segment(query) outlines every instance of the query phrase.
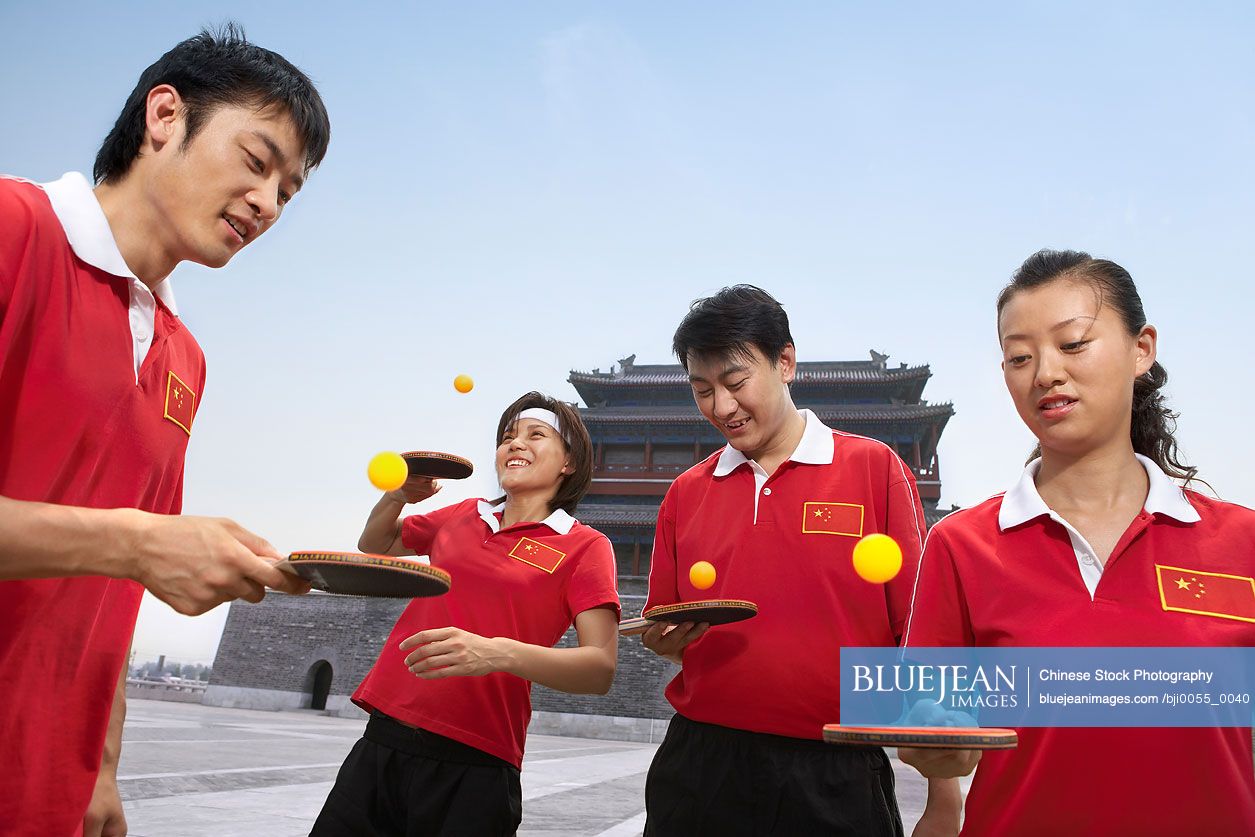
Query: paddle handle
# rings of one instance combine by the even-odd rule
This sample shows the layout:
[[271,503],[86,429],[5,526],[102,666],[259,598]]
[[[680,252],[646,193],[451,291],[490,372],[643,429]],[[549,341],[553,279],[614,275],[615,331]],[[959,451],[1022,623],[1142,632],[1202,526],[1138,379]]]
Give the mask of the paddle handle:
[[273,567],[281,571],[297,577],[301,577],[288,558],[283,559],[274,563]]
[[620,636],[635,636],[642,635],[655,623],[642,617],[638,617],[620,621],[618,629]]

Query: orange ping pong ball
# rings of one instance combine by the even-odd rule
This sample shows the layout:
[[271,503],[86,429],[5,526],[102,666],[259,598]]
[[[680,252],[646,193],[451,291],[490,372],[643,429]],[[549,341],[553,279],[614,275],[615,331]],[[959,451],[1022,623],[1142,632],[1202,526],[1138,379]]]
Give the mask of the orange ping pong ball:
[[708,589],[715,583],[716,577],[716,572],[714,566],[710,563],[706,561],[698,561],[691,566],[689,572],[689,579],[692,585],[696,588],[702,590]]
[[870,583],[886,583],[898,574],[902,565],[902,551],[896,541],[886,534],[874,533],[861,538],[855,545],[853,551],[853,566],[859,576]]
[[367,471],[370,482],[377,488],[383,491],[392,491],[401,487],[408,477],[408,466],[403,457],[394,452],[382,452],[373,457],[370,461]]
[[460,393],[465,394],[470,392],[474,386],[474,380],[468,375],[464,374],[460,374],[455,377],[453,384],[455,389]]

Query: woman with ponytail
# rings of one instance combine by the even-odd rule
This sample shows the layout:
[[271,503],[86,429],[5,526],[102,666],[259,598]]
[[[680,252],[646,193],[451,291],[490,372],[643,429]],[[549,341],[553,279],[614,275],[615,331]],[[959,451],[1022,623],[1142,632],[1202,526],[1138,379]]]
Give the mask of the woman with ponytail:
[[[1160,591],[1224,578],[1255,582],[1255,511],[1204,496],[1188,488],[1198,471],[1182,462],[1174,436],[1175,418],[1161,394],[1168,375],[1156,359],[1157,339],[1130,275],[1120,265],[1077,252],[1044,250],[1029,257],[997,299],[998,329],[1005,382],[1019,416],[1040,442],[1018,483],[1007,492],[941,520],[931,531],[921,558],[904,646],[1255,646],[1255,599],[1203,600],[1184,607]],[[932,779],[976,773],[966,803],[963,835],[1110,835],[1255,834],[1255,786],[1250,728],[1023,728],[1017,750],[984,752],[899,750],[900,757]]]

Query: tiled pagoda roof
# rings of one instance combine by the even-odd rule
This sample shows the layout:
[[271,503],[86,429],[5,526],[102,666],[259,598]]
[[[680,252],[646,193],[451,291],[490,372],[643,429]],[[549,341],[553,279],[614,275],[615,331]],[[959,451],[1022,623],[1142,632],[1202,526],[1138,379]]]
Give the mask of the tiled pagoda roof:
[[593,503],[581,503],[577,509],[576,516],[579,521],[595,528],[599,526],[653,526],[656,522],[658,507],[651,505],[636,505]]
[[[896,405],[891,404],[817,405],[798,404],[802,407],[810,407],[824,423],[835,424],[865,422],[924,422],[937,419],[947,419],[954,414],[952,403]],[[660,405],[656,406],[617,406],[582,408],[580,412],[586,424],[663,422],[681,424],[701,424],[707,421],[693,405]]]
[[[902,365],[894,369],[873,361],[824,361],[820,362],[799,362],[795,384],[820,383],[895,383],[917,380],[925,380],[931,375],[929,365],[910,366]],[[613,372],[571,370],[568,380],[572,385],[591,384],[601,386],[688,386],[688,378],[680,364],[630,365]]]

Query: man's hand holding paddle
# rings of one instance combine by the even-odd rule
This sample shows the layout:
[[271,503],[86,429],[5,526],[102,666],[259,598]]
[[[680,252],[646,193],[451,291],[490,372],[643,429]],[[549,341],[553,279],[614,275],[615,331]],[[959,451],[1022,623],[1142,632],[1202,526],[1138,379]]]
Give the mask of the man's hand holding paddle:
[[694,641],[704,635],[711,625],[704,623],[685,622],[674,625],[663,622],[655,622],[642,636],[642,642],[646,648],[678,665],[682,665],[682,659],[685,648]]
[[0,553],[6,557],[0,566],[0,580],[97,576],[134,579],[181,614],[198,615],[235,598],[259,602],[269,586],[295,595],[309,591],[308,583],[274,566],[283,556],[267,541],[228,519],[156,514],[131,508],[99,509],[0,498]]
[[180,614],[199,615],[225,602],[239,598],[255,603],[264,599],[266,587],[293,594],[305,594],[310,588],[306,581],[275,566],[284,557],[267,541],[229,519],[217,518],[153,515],[137,512],[138,516],[129,529],[130,537],[122,540],[125,577],[133,578]]

